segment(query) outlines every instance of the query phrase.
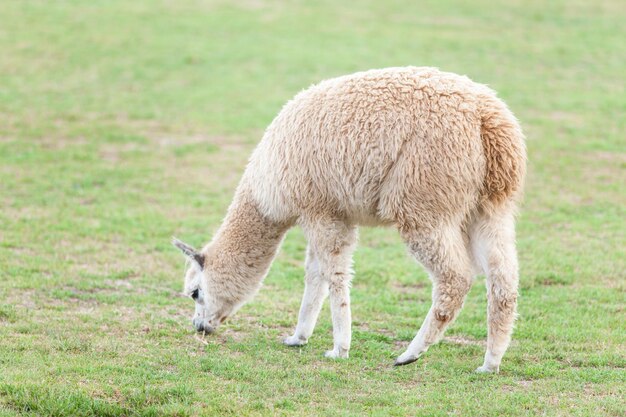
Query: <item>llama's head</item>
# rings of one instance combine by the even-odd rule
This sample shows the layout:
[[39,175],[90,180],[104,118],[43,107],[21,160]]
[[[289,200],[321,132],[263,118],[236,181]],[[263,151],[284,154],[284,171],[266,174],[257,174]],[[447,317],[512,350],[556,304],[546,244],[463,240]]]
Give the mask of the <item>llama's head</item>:
[[210,269],[207,265],[205,256],[191,246],[179,240],[174,238],[172,243],[181,250],[188,260],[188,268],[185,275],[184,290],[184,294],[194,300],[195,304],[195,312],[192,318],[192,323],[195,329],[199,332],[211,333],[230,315],[234,312],[236,306],[221,294],[219,289],[215,288]]

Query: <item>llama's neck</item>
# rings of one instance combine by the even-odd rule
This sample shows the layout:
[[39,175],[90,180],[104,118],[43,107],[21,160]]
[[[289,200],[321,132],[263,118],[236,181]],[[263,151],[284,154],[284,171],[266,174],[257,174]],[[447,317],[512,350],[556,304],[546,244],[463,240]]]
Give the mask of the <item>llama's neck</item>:
[[252,199],[249,192],[243,186],[237,192],[224,221],[214,238],[203,250],[206,258],[205,265],[208,277],[215,291],[219,291],[221,296],[235,303],[243,302],[257,291],[270,266],[285,233],[290,225],[271,221],[261,214],[256,203]]

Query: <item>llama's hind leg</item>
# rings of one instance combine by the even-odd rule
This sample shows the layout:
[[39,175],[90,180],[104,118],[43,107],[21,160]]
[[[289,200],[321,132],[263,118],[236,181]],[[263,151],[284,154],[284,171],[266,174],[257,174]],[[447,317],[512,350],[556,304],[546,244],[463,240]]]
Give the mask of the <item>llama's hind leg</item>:
[[518,265],[515,244],[514,217],[513,210],[502,214],[483,215],[478,218],[471,230],[471,238],[475,255],[485,272],[486,276],[488,307],[488,343],[483,365],[475,371],[482,373],[498,372],[501,360],[509,345],[516,315],[516,309],[518,293]]
[[305,266],[305,289],[299,313],[297,326],[293,335],[284,339],[284,343],[289,346],[300,346],[306,344],[309,338],[312,334],[324,301],[328,294],[329,290],[329,286],[327,281],[322,279],[320,273],[319,262],[315,253],[309,244],[307,251]]
[[432,305],[419,331],[404,353],[397,358],[395,365],[404,365],[415,361],[434,343],[442,337],[445,330],[456,318],[463,304],[472,282],[472,267],[470,257],[460,227],[448,227],[427,233],[419,231],[404,232],[403,236],[411,252],[429,271],[433,282],[432,297]]

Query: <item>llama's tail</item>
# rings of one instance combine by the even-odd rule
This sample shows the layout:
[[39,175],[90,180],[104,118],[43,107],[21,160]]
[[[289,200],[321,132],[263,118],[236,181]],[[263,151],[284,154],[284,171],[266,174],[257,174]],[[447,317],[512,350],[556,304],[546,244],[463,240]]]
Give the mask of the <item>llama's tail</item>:
[[506,203],[510,202],[514,203],[521,199],[526,169],[526,156],[525,139],[518,122],[514,116],[504,103],[492,94],[484,98],[481,110],[481,136],[486,162],[486,172],[483,189],[481,206],[484,210],[491,211]]

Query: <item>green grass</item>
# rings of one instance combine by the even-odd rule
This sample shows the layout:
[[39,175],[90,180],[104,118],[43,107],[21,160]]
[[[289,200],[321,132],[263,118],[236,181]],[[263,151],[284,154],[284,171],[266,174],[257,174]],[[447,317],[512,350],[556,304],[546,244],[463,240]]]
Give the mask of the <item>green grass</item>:
[[[360,1],[356,2],[252,1],[41,1],[0,2],[0,416],[177,415],[560,415],[623,416],[626,392],[626,275],[626,102],[624,63],[626,59],[626,7],[622,1],[513,1],[497,6],[492,1]],[[320,79],[364,69],[399,65],[428,65],[465,74],[496,89],[521,120],[527,135],[530,161],[527,193],[518,228],[521,275],[520,320],[499,375],[477,375],[471,371],[481,363],[486,330],[485,280],[479,277],[457,322],[447,331],[449,337],[413,365],[392,369],[391,364],[417,330],[429,306],[430,286],[425,272],[410,259],[394,230],[362,229],[353,289],[354,334],[350,360],[334,362],[321,357],[332,342],[328,306],[309,345],[301,349],[284,348],[279,340],[294,327],[302,289],[304,239],[300,230],[291,230],[260,294],[203,345],[191,330],[192,302],[180,296],[185,261],[169,242],[171,234],[200,246],[218,226],[250,152],[281,105],[299,90]]]

